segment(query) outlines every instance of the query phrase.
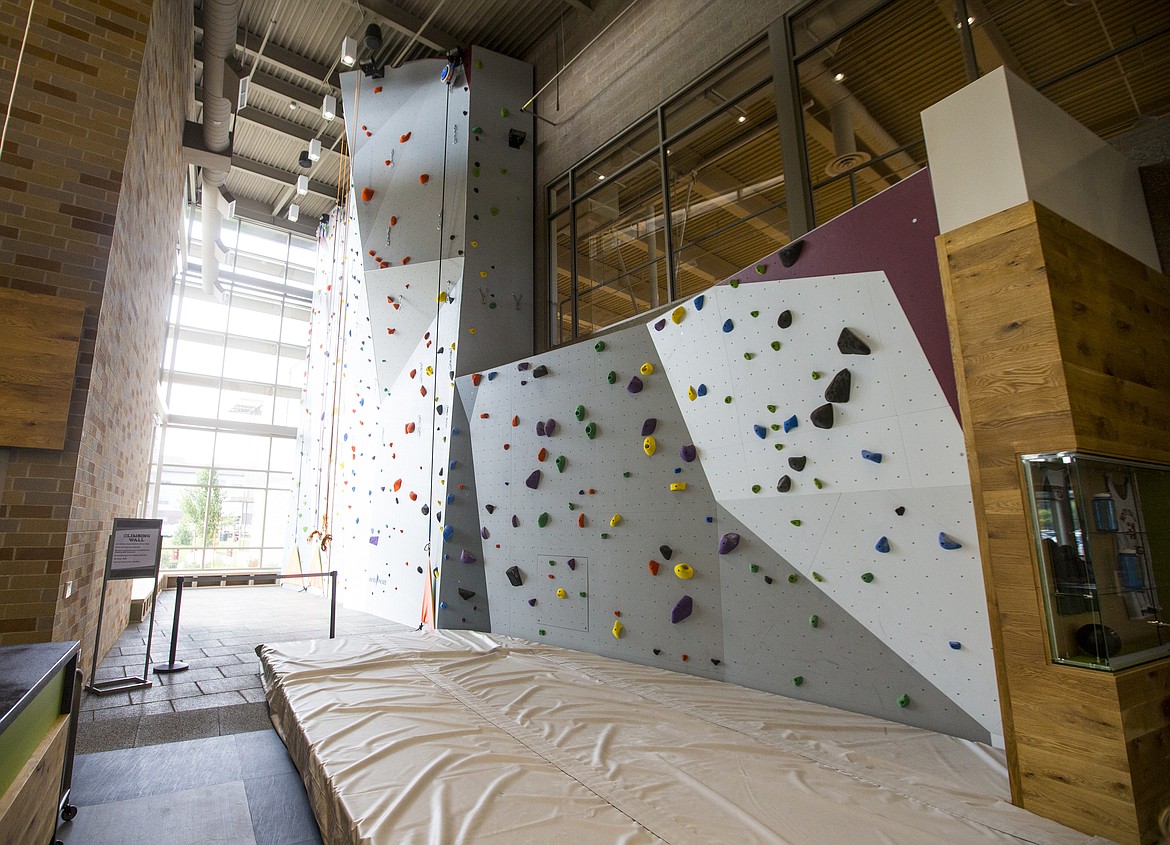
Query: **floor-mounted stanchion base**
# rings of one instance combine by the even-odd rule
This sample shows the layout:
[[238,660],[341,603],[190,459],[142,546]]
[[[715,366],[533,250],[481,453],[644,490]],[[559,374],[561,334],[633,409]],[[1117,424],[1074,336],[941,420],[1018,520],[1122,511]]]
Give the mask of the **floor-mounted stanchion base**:
[[155,665],[152,671],[156,673],[161,674],[180,672],[189,669],[189,664],[182,661],[175,661],[168,663],[163,663]]

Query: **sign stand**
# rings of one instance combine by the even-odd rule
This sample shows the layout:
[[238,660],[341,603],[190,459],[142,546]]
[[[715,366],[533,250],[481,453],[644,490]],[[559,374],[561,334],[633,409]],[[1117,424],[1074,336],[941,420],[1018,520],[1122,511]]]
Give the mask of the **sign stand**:
[[157,586],[161,559],[162,519],[140,519],[116,518],[108,543],[106,563],[99,606],[90,681],[85,688],[96,696],[152,687],[147,670],[149,666],[154,624],[156,600],[152,600],[145,659],[141,677],[130,676],[99,682],[95,680],[104,610],[106,588],[110,580],[130,580],[138,578],[152,578]]

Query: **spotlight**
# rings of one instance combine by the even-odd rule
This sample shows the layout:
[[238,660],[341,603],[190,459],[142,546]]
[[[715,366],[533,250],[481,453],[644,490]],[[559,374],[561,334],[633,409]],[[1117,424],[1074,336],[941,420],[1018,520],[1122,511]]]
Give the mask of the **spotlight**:
[[833,76],[834,81],[840,83],[845,80],[846,76],[843,72],[838,72]]
[[299,213],[300,209],[298,204],[289,204],[287,212],[287,219],[291,222],[297,222],[299,218]]
[[299,166],[303,168],[308,168],[312,166],[312,160],[310,157],[308,150],[302,150],[298,162]]
[[307,194],[309,189],[308,184],[308,176],[303,174],[298,177],[296,183],[296,191],[299,197]]
[[310,161],[316,161],[320,159],[322,147],[321,142],[318,138],[310,140],[307,152]]
[[510,129],[508,135],[508,146],[514,149],[519,149],[523,144],[526,138],[526,133],[517,129]]
[[323,100],[321,111],[322,118],[327,121],[331,121],[335,119],[336,115],[336,98],[331,95],[326,95]]
[[382,47],[382,32],[379,26],[375,23],[371,23],[366,28],[363,40],[365,47],[372,53],[376,52]]
[[224,217],[231,220],[235,215],[236,205],[237,200],[235,196],[225,188],[220,188],[220,194],[224,203],[221,208],[221,212]]
[[353,67],[357,61],[357,52],[358,46],[355,38],[347,36],[343,38],[340,59],[341,63],[348,67]]

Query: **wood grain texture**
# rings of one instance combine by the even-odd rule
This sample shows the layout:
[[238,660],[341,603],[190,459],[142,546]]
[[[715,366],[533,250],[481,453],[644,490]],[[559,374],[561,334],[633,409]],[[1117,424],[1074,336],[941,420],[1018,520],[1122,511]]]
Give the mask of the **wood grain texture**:
[[61,786],[68,728],[68,715],[63,715],[57,719],[7,791],[0,798],[0,845],[28,845],[32,843],[47,843],[52,841]]
[[1153,843],[1156,838],[1155,817],[1170,795],[1170,659],[1114,674],[1052,664],[1020,455],[1069,449],[1170,464],[1170,282],[1145,266],[1038,205],[1026,203],[939,237],[937,241],[979,532],[1014,803],[1082,830],[1128,843]]
[[63,449],[82,330],[84,303],[79,300],[29,293],[14,289],[0,288],[0,445],[47,449]]

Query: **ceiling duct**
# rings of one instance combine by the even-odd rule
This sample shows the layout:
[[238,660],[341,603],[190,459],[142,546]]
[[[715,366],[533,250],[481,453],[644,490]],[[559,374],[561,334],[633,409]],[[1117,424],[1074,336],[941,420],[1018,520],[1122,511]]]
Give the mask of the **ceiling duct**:
[[839,175],[868,162],[872,158],[868,152],[858,151],[854,126],[850,99],[840,99],[829,108],[834,150],[834,156],[825,167],[826,175],[831,176]]

